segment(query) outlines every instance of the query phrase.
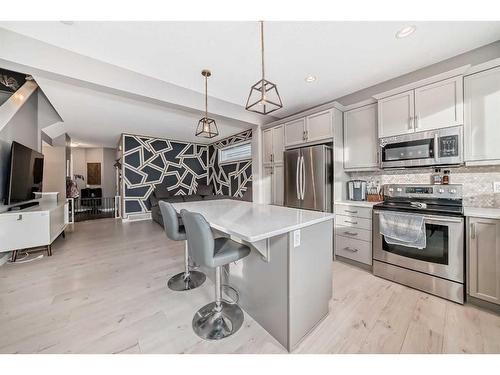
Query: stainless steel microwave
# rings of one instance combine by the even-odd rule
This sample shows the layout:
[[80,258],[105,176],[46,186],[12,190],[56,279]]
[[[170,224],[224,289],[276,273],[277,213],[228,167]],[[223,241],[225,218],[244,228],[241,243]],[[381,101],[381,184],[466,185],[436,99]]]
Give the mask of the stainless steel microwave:
[[379,139],[380,147],[380,158],[381,168],[393,168],[412,167],[433,166],[458,165],[463,163],[463,130],[462,126],[459,126],[408,134],[383,138]]

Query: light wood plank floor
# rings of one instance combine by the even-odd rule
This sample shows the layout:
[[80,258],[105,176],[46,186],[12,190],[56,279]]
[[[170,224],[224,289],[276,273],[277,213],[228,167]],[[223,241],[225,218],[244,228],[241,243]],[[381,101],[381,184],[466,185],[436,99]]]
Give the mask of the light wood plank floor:
[[[284,349],[247,314],[241,330],[233,336],[218,343],[200,340],[191,330],[191,319],[197,309],[213,299],[213,284],[208,280],[202,288],[186,293],[171,292],[166,286],[167,277],[182,270],[183,244],[168,241],[159,225],[148,221],[125,223],[111,219],[76,223],[75,231],[56,241],[53,247],[53,257],[22,264],[6,264],[0,268],[0,352],[5,353],[285,353]],[[330,315],[297,348],[296,353],[500,353],[500,317],[472,306],[463,306],[378,278],[367,272],[346,264],[333,262],[333,296]]]

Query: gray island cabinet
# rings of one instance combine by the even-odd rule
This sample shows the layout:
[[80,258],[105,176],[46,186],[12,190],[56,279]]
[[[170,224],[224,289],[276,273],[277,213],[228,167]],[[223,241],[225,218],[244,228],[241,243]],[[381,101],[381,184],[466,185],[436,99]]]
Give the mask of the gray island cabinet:
[[184,209],[202,214],[207,220],[217,236],[227,236],[250,246],[252,250],[249,256],[229,266],[228,282],[239,291],[239,305],[255,320],[285,347],[290,351],[320,322],[329,314],[329,302],[332,297],[333,214],[231,200],[220,200],[179,203],[173,204],[177,211]]

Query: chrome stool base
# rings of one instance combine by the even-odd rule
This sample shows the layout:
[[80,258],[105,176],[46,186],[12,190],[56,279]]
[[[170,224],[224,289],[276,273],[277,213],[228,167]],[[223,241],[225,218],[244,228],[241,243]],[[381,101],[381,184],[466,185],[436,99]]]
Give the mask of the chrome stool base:
[[204,283],[206,279],[206,275],[204,273],[197,271],[190,271],[188,276],[186,277],[184,272],[175,275],[169,279],[167,285],[171,290],[178,291],[185,291],[194,289],[198,287]]
[[195,333],[200,337],[207,340],[217,340],[222,339],[231,335],[238,331],[243,324],[244,316],[242,309],[236,304],[230,304],[224,301],[221,301],[221,305],[222,309],[218,312],[216,310],[216,302],[209,303],[196,312],[192,321],[192,326]]

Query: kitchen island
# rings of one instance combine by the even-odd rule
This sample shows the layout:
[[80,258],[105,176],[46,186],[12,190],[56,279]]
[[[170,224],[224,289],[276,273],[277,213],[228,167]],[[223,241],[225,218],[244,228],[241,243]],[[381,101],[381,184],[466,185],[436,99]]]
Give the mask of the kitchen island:
[[228,199],[221,200],[175,203],[174,207],[179,212],[184,209],[202,214],[211,226],[216,237],[225,236],[250,246],[252,250],[249,256],[229,266],[227,282],[239,291],[239,305],[286,348],[290,351],[329,313],[329,302],[332,296],[332,281],[331,277],[333,246],[333,214],[270,205],[266,205]]

